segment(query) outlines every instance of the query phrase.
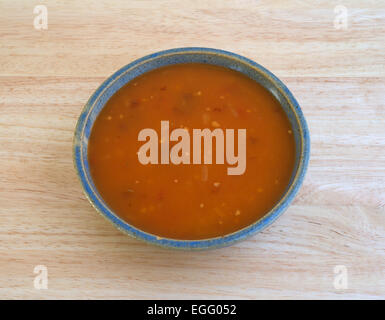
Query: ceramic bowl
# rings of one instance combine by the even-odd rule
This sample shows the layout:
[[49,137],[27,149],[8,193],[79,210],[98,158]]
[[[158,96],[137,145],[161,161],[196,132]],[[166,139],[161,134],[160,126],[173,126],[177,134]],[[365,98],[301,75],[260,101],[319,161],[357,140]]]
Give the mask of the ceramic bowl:
[[[135,238],[143,240],[149,243],[165,247],[190,250],[217,248],[227,246],[244,239],[264,229],[280,216],[293,200],[303,181],[309,159],[310,141],[307,125],[302,112],[295,98],[284,84],[268,70],[251,60],[234,53],[216,49],[206,48],[177,48],[148,55],[125,66],[116,72],[101,84],[90,98],[81,113],[75,131],[73,148],[75,168],[79,177],[86,196],[97,211],[119,229]],[[292,125],[296,146],[296,154],[295,167],[289,185],[281,198],[270,211],[261,218],[243,229],[220,237],[198,240],[182,240],[166,238],[160,238],[155,235],[146,232],[124,221],[110,209],[98,192],[93,182],[89,167],[87,155],[89,138],[95,120],[102,109],[113,94],[128,82],[149,71],[163,66],[180,63],[204,63],[217,65],[241,72],[266,88],[277,99],[287,115]]]

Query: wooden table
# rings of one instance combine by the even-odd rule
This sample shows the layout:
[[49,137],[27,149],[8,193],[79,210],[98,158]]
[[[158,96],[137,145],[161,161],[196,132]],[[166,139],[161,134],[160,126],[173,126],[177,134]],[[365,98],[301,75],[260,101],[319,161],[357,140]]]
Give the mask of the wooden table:
[[[381,1],[340,1],[345,8],[335,7],[336,1],[226,1],[222,0],[198,1],[125,1],[24,1],[2,0],[0,7],[0,298],[108,298],[306,298],[385,298],[385,4]],[[78,115],[90,95],[106,77],[132,60],[159,50],[184,46],[208,46],[233,51],[251,58],[268,68],[285,82],[299,101],[310,127],[312,142],[311,162],[303,187],[290,208],[273,226],[250,239],[225,249],[203,252],[181,252],[157,248],[132,239],[118,231],[95,212],[83,194],[72,164],[72,137]],[[44,4],[48,11],[48,29],[34,29],[34,6]],[[48,289],[37,290],[34,285],[34,267],[43,264],[48,270]],[[347,29],[340,22],[344,14],[347,9]],[[340,277],[347,275],[347,283]]]

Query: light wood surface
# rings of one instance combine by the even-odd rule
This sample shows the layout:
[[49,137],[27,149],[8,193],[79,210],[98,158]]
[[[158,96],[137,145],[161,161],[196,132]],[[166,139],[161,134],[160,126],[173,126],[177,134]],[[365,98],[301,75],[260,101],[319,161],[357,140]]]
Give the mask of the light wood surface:
[[[248,298],[385,298],[385,2],[376,0],[344,1],[218,1],[125,1],[28,1],[0,0],[0,298],[63,298],[145,298]],[[285,82],[297,98],[307,119],[311,133],[312,145],[310,166],[303,186],[293,204],[273,226],[248,240],[224,249],[202,252],[181,252],[157,248],[132,239],[118,231],[95,212],[83,194],[72,164],[72,137],[77,118],[85,102],[103,80],[128,62],[157,50],[183,46],[205,46],[225,49],[247,56],[265,66]],[[36,30],[33,25],[34,5],[45,4],[48,10],[48,30]],[[34,289],[35,265],[45,265],[48,269],[48,290]],[[334,26],[336,4],[344,5],[348,11],[348,29],[339,31]],[[348,289],[336,289],[334,268],[338,265],[347,266]]]

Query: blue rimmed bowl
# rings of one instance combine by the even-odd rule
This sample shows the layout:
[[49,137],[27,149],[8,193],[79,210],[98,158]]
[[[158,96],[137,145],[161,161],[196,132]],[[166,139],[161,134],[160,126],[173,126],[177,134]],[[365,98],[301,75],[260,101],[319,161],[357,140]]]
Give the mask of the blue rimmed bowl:
[[[82,111],[75,130],[73,149],[75,167],[85,193],[87,197],[95,209],[122,231],[136,238],[147,242],[165,247],[181,249],[194,250],[225,247],[246,238],[265,228],[278,218],[290,204],[301,186],[308,165],[310,150],[310,141],[308,128],[302,112],[296,100],[286,86],[275,76],[269,71],[255,62],[239,55],[226,51],[208,48],[179,48],[158,52],[141,58],[123,67],[103,82],[100,86],[92,95]],[[267,89],[278,101],[290,120],[293,130],[296,146],[296,154],[295,167],[289,184],[282,197],[268,213],[250,225],[238,231],[220,237],[198,240],[182,240],[166,238],[162,238],[139,229],[123,220],[110,209],[98,192],[93,182],[88,163],[88,142],[93,125],[98,115],[112,95],[130,81],[148,71],[164,66],[179,63],[204,63],[217,65],[241,72]]]

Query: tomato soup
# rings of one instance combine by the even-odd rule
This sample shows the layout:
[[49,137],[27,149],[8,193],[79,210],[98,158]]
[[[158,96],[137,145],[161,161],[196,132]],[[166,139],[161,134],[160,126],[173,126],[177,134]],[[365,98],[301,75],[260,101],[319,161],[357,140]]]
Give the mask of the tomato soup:
[[[188,240],[205,239],[229,234],[247,226],[265,215],[279,200],[288,186],[294,168],[295,158],[295,143],[290,122],[276,99],[263,87],[239,72],[213,65],[192,63],[166,66],[141,75],[125,85],[110,98],[98,116],[92,129],[88,147],[88,157],[91,174],[96,188],[111,210],[124,220],[142,230],[160,237]],[[202,160],[206,152],[203,143],[198,151],[193,146],[193,136],[197,129],[222,132],[226,155],[232,128],[234,139],[234,155],[240,152],[240,130],[244,129],[245,157],[244,170],[238,170],[238,174],[229,174],[229,168],[236,166],[225,156],[223,161],[218,161],[218,140],[215,136],[212,141],[212,162],[193,163],[194,153],[201,150]],[[171,153],[163,147],[167,139],[167,148],[172,149],[178,142],[169,139],[175,129],[182,129],[190,139],[188,152],[183,150],[186,162],[175,164],[172,160],[161,163],[162,153],[165,149],[167,158]],[[147,128],[156,134],[156,154],[152,163],[142,164],[138,154],[146,141],[138,139],[142,130]],[[161,127],[167,124],[168,136],[164,135]]]

